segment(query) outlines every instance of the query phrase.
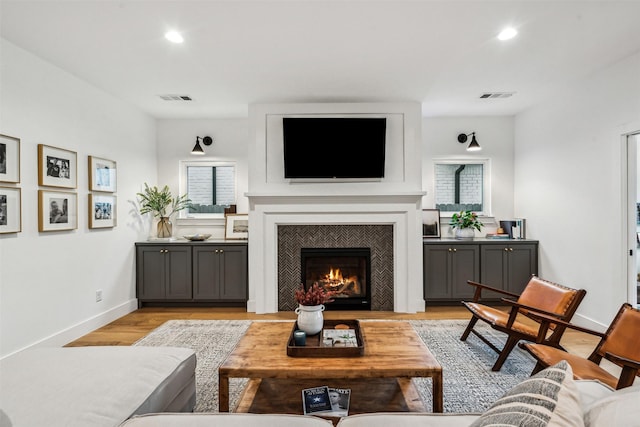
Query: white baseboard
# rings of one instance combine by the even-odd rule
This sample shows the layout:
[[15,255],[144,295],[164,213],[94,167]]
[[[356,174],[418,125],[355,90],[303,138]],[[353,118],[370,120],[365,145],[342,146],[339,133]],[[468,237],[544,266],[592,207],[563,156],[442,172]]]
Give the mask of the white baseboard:
[[28,349],[42,347],[61,347],[125,315],[138,309],[138,304],[137,299],[132,299],[106,311],[81,322],[16,351],[1,357],[4,359],[12,355]]
[[575,324],[582,327],[594,330],[600,332],[604,333],[607,329],[608,325],[603,324],[592,319],[576,313],[572,318],[571,323]]

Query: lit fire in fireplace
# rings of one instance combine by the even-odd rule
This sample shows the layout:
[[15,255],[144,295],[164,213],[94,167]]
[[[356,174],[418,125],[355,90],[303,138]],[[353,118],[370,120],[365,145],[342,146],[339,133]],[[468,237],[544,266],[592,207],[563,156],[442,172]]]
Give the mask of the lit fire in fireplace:
[[326,290],[334,293],[334,297],[339,298],[345,298],[356,295],[360,295],[361,291],[360,283],[357,276],[343,277],[342,273],[339,268],[330,267],[329,273],[319,280],[319,285]]

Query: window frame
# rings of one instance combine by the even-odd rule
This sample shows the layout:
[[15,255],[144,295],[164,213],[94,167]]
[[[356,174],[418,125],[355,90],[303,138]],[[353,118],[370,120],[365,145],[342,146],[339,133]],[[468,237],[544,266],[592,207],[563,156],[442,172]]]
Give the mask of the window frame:
[[[189,167],[225,167],[229,166],[233,167],[233,193],[237,198],[237,167],[236,162],[228,161],[196,160],[180,160],[179,181],[179,194],[187,194],[187,182],[188,174],[187,172]],[[190,213],[188,209],[183,209],[178,214],[178,219],[181,221],[187,221],[194,222],[200,220],[215,220],[224,222],[225,214],[223,213]]]
[[[433,194],[434,206],[436,206],[437,195],[436,170],[436,165],[482,165],[483,168],[482,211],[473,211],[481,217],[492,217],[491,202],[491,161],[487,158],[466,158],[444,157],[442,158],[433,158]],[[441,217],[450,217],[458,211],[447,211],[443,209],[440,209],[440,213]]]

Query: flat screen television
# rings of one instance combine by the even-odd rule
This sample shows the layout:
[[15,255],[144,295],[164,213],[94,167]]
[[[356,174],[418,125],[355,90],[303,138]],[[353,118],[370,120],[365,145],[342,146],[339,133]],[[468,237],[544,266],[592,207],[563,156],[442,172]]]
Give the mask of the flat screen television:
[[362,179],[383,178],[385,170],[385,152],[386,118],[320,118],[284,117],[283,122],[284,150],[284,174],[286,179]]

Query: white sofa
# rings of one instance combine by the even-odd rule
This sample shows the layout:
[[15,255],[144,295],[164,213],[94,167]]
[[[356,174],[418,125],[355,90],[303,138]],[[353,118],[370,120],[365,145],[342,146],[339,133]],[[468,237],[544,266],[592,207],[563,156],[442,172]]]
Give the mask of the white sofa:
[[41,348],[23,351],[0,361],[0,427],[116,427],[131,416],[150,412],[183,411],[191,412],[195,405],[195,377],[196,357],[193,350],[183,348],[128,346],[89,346],[91,347]]
[[[552,426],[621,427],[640,426],[640,385],[616,391],[597,381],[582,380],[574,381],[570,367],[549,415],[548,424],[539,424]],[[537,376],[522,382],[523,389],[517,386],[496,402],[484,414],[384,413],[373,413],[352,415],[339,419],[337,427],[387,427],[392,426],[415,427],[444,427],[497,425],[496,419],[490,419],[492,412],[497,411],[506,404],[509,413],[518,411],[520,404],[513,404],[523,396],[530,397],[530,392],[526,390],[527,383],[534,381]],[[224,413],[215,413],[181,414],[169,413],[136,416],[123,423],[121,427],[194,427],[217,426],[250,427],[287,427],[291,426],[312,427],[330,426],[332,422],[315,416]],[[513,425],[529,427],[534,424],[527,420],[501,425]],[[545,397],[549,390],[547,384],[543,384]],[[531,410],[532,405],[528,404],[525,412]],[[544,378],[539,382],[544,383],[548,380]]]

